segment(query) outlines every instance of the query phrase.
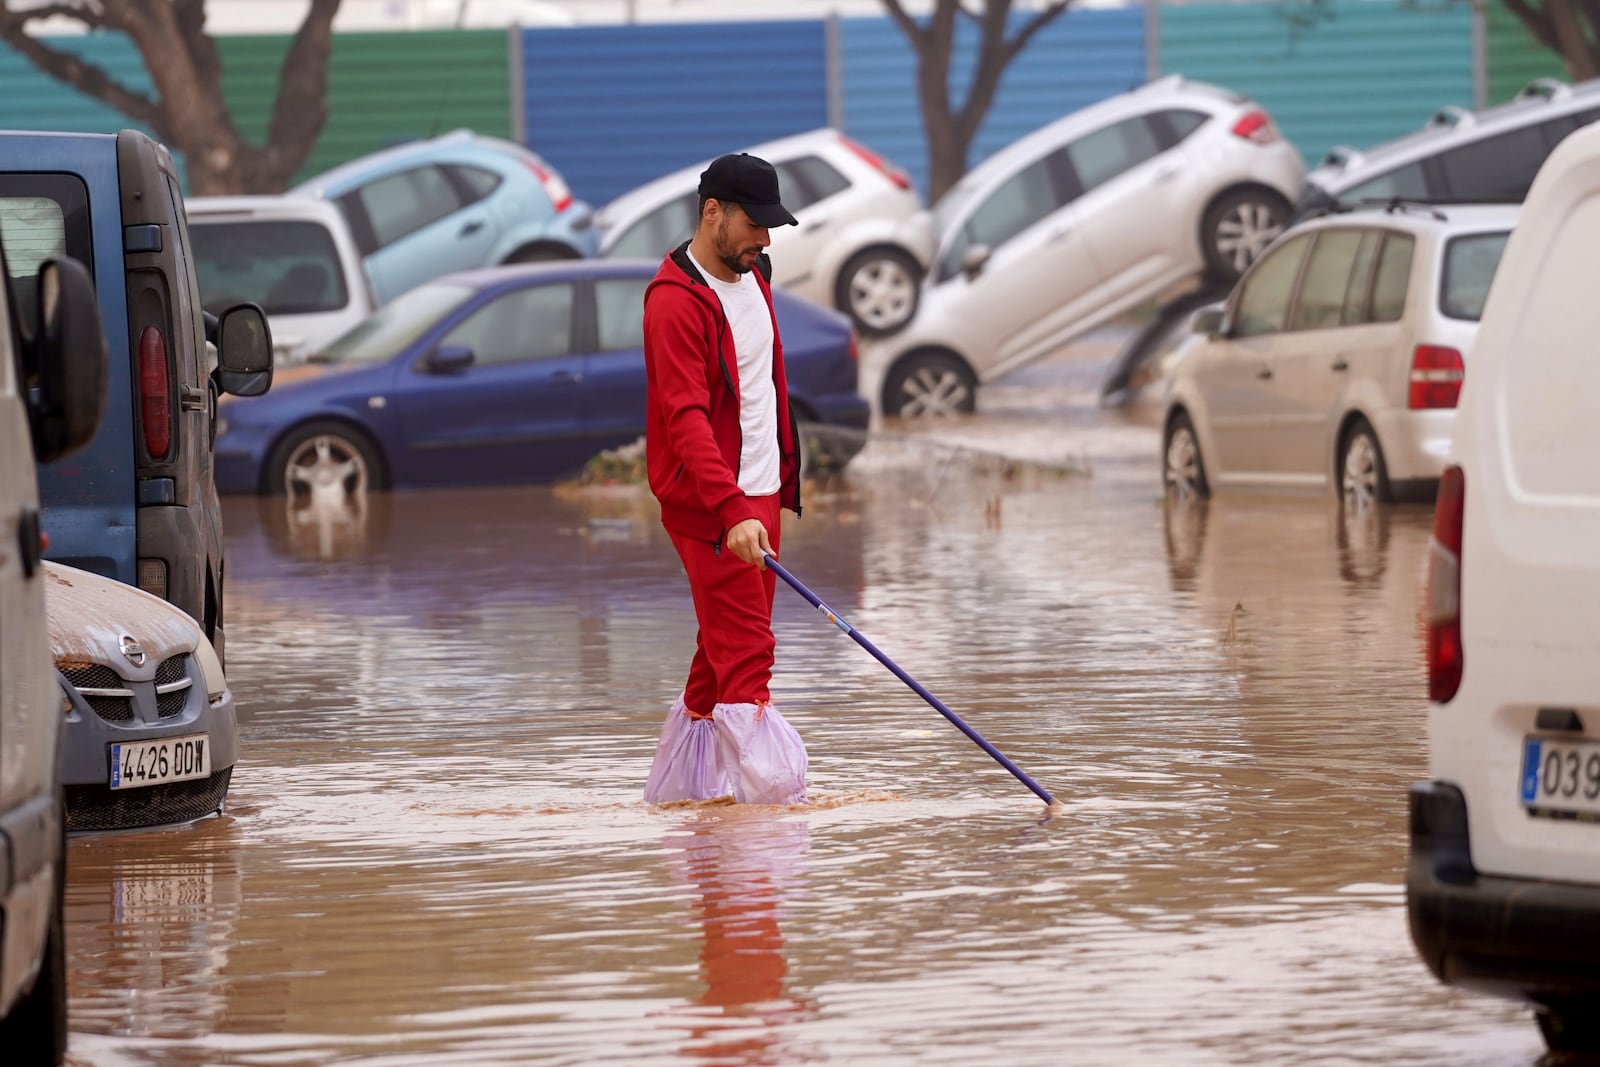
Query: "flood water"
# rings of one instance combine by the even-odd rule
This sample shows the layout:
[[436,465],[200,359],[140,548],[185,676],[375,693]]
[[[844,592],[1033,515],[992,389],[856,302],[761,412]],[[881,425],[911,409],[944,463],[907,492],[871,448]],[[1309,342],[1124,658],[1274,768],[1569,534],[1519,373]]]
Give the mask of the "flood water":
[[242,752],[225,815],[179,829],[74,839],[69,849],[70,1062],[77,1065],[433,1065],[1148,1064],[1535,1064],[1542,1050],[1529,1016],[1514,1005],[1441,988],[1412,953],[1403,905],[1406,784],[1425,776],[1425,694],[1417,618],[1428,509],[1395,508],[1370,521],[1344,521],[1331,500],[1237,498],[1173,512],[1158,494],[1155,433],[1081,406],[1042,403],[1026,380],[970,421],[873,440],[842,482],[812,487],[803,520],[786,522],[782,560],[798,578],[1057,797],[1056,814],[781,582],[775,698],[810,746],[810,807],[645,806],[640,795],[657,733],[695,647],[687,587],[650,503],[632,491],[439,491],[372,499],[360,516],[289,515],[282,501],[228,500],[229,675],[240,711]]

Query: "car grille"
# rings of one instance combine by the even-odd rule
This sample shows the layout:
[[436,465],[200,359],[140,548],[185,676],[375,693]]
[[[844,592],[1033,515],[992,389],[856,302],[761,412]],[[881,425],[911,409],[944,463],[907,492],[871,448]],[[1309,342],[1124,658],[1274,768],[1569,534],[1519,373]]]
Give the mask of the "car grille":
[[122,790],[112,790],[106,785],[70,785],[66,787],[67,831],[78,832],[146,827],[189,822],[220,810],[227,793],[232,767],[213,773],[209,778]]
[[[116,725],[135,721],[135,707],[140,698],[138,691],[112,668],[103,664],[82,664],[59,668],[64,678],[79,691],[85,702],[102,720]],[[193,683],[189,676],[188,652],[167,658],[158,666],[153,684],[157,719],[170,719],[182,713]]]

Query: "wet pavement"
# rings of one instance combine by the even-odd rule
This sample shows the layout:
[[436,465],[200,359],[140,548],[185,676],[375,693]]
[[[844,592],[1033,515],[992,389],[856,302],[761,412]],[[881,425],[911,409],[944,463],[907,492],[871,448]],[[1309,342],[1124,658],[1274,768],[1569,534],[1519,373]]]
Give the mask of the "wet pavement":
[[1535,1064],[1542,1050],[1529,1016],[1516,1006],[1439,987],[1411,951],[1404,916],[1405,785],[1425,775],[1425,698],[1418,621],[1428,509],[1406,507],[1347,521],[1331,500],[1248,497],[1171,510],[1158,493],[1155,430],[1092,407],[1093,363],[1037,368],[985,393],[980,415],[934,428],[887,427],[838,481],[812,487],[803,520],[786,523],[783,561],[794,574],[1063,802],[1056,815],[792,591],[778,587],[776,699],[811,749],[810,807],[646,806],[639,798],[657,732],[694,648],[686,585],[650,503],[631,490],[435,491],[369,499],[358,513],[305,517],[275,501],[227,500],[230,680],[240,709],[242,754],[225,815],[183,829],[79,838],[70,845],[68,920],[73,1065],[472,1065],[1107,1064]]

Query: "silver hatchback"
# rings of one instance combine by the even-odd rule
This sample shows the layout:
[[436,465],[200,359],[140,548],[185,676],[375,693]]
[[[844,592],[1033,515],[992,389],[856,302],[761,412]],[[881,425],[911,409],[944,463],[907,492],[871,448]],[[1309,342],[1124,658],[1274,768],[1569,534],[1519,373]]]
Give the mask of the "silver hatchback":
[[1480,313],[1519,208],[1513,205],[1435,207],[1402,204],[1386,209],[1331,215],[1294,228],[1270,248],[1235,286],[1225,305],[1195,312],[1192,336],[1172,358],[1165,381],[1163,467],[1166,486],[1179,493],[1205,495],[1217,488],[1247,486],[1321,491],[1335,485],[1348,503],[1431,497],[1443,469],[1457,400]]

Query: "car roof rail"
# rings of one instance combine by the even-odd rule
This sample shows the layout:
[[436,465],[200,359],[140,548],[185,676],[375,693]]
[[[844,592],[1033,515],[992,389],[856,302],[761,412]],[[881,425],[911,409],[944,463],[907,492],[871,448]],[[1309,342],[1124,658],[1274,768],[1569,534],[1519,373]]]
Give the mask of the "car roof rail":
[[1329,148],[1318,163],[1318,167],[1333,167],[1344,168],[1362,160],[1362,153],[1357,149],[1349,145],[1339,144]]
[[1515,94],[1514,100],[1537,99],[1549,100],[1562,99],[1572,96],[1572,86],[1556,78],[1542,77],[1530,82]]
[[1446,126],[1454,128],[1460,128],[1472,126],[1476,123],[1476,116],[1468,109],[1455,105],[1446,105],[1438,110],[1427,122],[1427,127],[1437,127]]

